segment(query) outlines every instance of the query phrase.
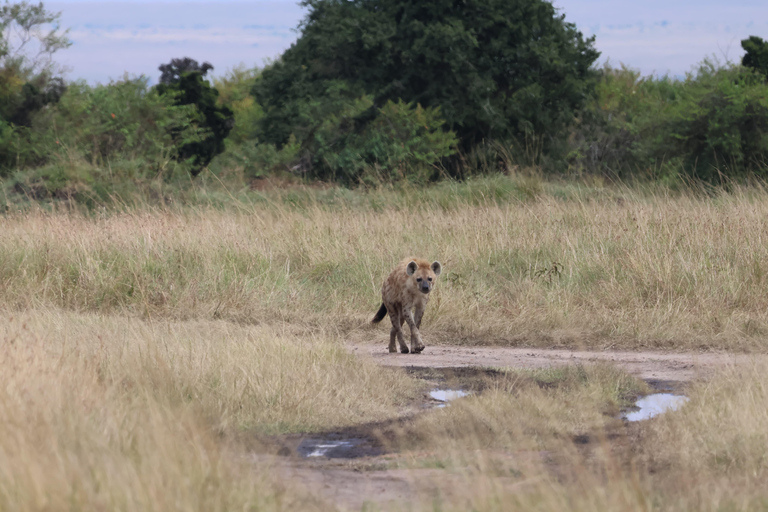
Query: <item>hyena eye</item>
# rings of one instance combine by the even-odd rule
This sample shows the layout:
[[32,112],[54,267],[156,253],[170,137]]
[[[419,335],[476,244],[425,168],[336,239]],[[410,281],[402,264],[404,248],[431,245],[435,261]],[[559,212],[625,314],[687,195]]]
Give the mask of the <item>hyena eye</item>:
[[432,279],[431,276],[430,278],[429,276],[428,281],[430,281],[431,283]]
[[417,278],[417,282],[421,282],[422,280],[422,278]]

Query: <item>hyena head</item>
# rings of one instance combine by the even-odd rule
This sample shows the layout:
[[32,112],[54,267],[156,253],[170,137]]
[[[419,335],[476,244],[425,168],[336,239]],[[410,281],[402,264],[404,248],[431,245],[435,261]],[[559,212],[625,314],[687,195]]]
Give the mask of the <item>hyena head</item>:
[[406,268],[406,273],[409,277],[407,284],[408,288],[415,288],[424,294],[428,294],[432,289],[436,281],[437,276],[441,274],[441,265],[437,260],[431,264],[424,262],[418,263],[415,261],[410,261]]

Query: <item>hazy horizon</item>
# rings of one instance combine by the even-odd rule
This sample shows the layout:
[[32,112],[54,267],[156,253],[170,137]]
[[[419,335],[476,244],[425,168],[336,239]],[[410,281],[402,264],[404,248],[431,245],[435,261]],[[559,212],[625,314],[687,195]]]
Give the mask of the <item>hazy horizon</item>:
[[[147,75],[153,83],[159,78],[158,66],[175,58],[188,57],[213,64],[217,77],[239,64],[252,68],[277,57],[297,39],[296,27],[306,12],[295,2],[279,0],[246,2],[218,1],[207,2],[128,0],[118,2],[59,0],[44,4],[49,10],[62,13],[60,26],[70,29],[71,47],[56,54],[55,60],[68,68],[67,79],[72,80],[83,79],[93,83],[122,78],[126,73],[132,76]],[[733,2],[724,10],[722,2],[681,0],[676,2],[646,1],[642,5],[624,0],[555,0],[554,5],[587,36],[596,35],[595,47],[602,53],[598,63],[623,64],[644,74],[683,76],[705,58],[714,56],[721,61],[738,61],[743,53],[739,41],[753,34],[768,39],[768,3],[752,0]]]

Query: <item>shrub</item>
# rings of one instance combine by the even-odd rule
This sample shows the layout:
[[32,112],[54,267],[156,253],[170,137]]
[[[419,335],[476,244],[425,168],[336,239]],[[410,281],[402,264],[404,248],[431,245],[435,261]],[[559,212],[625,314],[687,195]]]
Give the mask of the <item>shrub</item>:
[[199,139],[199,133],[196,127],[190,125],[190,118],[195,114],[191,106],[174,106],[172,100],[149,88],[146,77],[126,79],[105,85],[90,86],[83,82],[72,84],[57,107],[36,120],[35,128],[40,138],[35,145],[58,155],[74,154],[94,165],[105,165],[114,159],[142,160],[148,162],[153,172],[159,172],[167,166],[177,151],[177,140],[194,141]]
[[[455,152],[457,141],[454,132],[446,132],[441,129],[444,123],[439,108],[425,108],[398,100],[397,102],[388,101],[378,112],[374,119],[360,131],[354,130],[354,120],[350,115],[330,116],[315,136],[318,146],[315,157],[316,167],[330,174],[330,179],[348,182],[380,183],[400,180],[406,178],[423,181],[435,174],[436,166],[442,158],[449,156]],[[363,97],[355,103],[350,113],[366,111],[372,107],[370,97]]]
[[625,178],[644,174],[657,178],[679,175],[715,183],[732,178],[765,174],[768,151],[768,86],[758,73],[748,68],[730,65],[724,66],[705,60],[694,74],[687,75],[685,79],[642,77],[636,72],[625,68],[615,69],[607,66],[602,70],[595,100],[590,107],[582,112],[580,123],[571,136],[572,151],[569,156],[570,169],[575,172],[596,172]]
[[204,167],[208,165],[215,156],[223,152],[225,148],[224,141],[233,127],[233,111],[227,107],[217,105],[218,92],[204,77],[208,70],[214,67],[205,62],[201,67],[192,59],[184,59],[174,59],[168,64],[159,66],[162,73],[161,82],[157,87],[158,94],[168,96],[175,105],[194,107],[190,121],[198,131],[198,137],[193,140],[186,140],[182,131],[174,131],[178,147],[177,158],[187,163],[193,176],[199,174]]

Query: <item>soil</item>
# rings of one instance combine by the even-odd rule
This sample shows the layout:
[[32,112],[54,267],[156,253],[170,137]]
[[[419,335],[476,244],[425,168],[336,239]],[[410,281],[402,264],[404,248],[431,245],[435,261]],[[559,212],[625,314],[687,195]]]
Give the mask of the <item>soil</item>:
[[[439,404],[425,396],[402,416],[389,421],[309,435],[279,436],[268,441],[259,453],[251,453],[254,463],[268,466],[280,479],[341,510],[378,510],[415,508],[417,503],[430,505],[438,494],[446,502],[452,501],[452,492],[466,484],[461,475],[442,469],[426,467],[413,467],[413,453],[406,462],[386,447],[388,435],[415,415]],[[428,381],[430,387],[481,392],[490,380],[503,374],[498,370],[512,368],[543,368],[568,364],[604,361],[612,363],[645,380],[656,390],[681,390],[688,381],[709,377],[717,368],[749,361],[753,356],[713,352],[702,353],[582,351],[495,347],[428,346],[422,354],[389,354],[385,344],[354,344],[347,348],[361,357],[369,357],[381,365],[402,367],[413,376]],[[331,452],[321,457],[307,457],[307,442],[353,440],[353,447]],[[546,460],[552,455],[542,452],[525,452],[503,455],[514,459],[516,466],[537,459]],[[640,430],[638,424],[626,424],[616,447],[627,444],[626,440]],[[496,485],[514,487],[522,484],[518,479],[500,478]],[[588,436],[573,443],[589,445]],[[424,460],[428,460],[431,454],[424,454]]]
[[685,353],[640,351],[635,352],[601,351],[577,351],[558,349],[540,349],[499,347],[428,346],[421,354],[389,354],[386,345],[351,345],[348,349],[363,357],[371,357],[378,363],[386,366],[448,368],[463,367],[532,369],[571,364],[604,361],[612,363],[645,380],[683,383],[699,378],[705,378],[718,368],[751,360],[752,356],[719,352]]

